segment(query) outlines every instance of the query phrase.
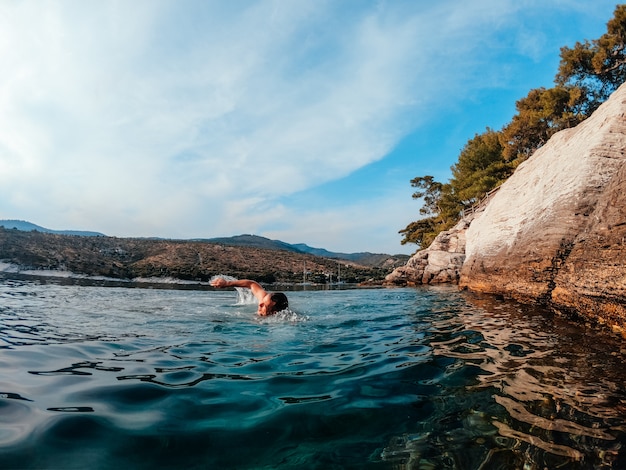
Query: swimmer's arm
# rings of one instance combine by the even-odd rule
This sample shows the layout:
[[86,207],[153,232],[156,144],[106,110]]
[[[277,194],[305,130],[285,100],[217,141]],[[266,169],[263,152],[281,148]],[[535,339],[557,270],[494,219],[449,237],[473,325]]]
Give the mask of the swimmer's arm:
[[245,279],[241,280],[236,280],[230,281],[222,278],[218,278],[211,282],[212,286],[217,288],[232,287],[239,287],[246,288],[250,289],[252,293],[258,300],[262,300],[268,293],[263,289],[261,285],[254,281]]

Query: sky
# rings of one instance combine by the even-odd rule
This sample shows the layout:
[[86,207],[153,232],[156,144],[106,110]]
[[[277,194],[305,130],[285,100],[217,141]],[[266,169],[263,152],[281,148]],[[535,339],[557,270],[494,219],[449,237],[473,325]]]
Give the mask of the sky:
[[515,115],[515,102],[535,88],[553,86],[561,47],[602,36],[618,2],[600,0],[135,0],[0,0],[0,219],[22,219],[48,228],[96,231],[115,237],[209,238],[253,234],[290,243],[302,243],[336,252],[413,253],[417,245],[401,245],[400,230],[421,217],[409,180],[426,174],[446,183],[466,141],[489,128],[499,130]]

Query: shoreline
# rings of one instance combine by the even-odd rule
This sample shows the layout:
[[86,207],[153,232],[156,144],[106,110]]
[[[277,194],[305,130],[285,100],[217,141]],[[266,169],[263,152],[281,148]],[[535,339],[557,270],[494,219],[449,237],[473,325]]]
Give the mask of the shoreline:
[[[215,290],[208,281],[196,281],[186,280],[170,277],[160,277],[123,279],[103,276],[92,276],[73,272],[66,270],[58,270],[48,269],[42,270],[26,268],[10,263],[0,262],[0,279],[29,280],[36,280],[61,283],[67,285],[101,286],[106,287],[147,288],[175,289],[186,290]],[[265,285],[270,286],[275,290],[293,291],[298,290],[337,290],[363,288],[368,288],[372,289],[386,287],[381,285],[342,283],[329,284],[307,283],[265,283]]]

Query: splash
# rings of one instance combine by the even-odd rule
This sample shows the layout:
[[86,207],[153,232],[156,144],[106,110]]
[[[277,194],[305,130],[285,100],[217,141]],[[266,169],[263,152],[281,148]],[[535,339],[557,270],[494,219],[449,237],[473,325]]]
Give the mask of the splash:
[[257,301],[253,294],[251,290],[246,288],[235,287],[238,295],[236,303],[238,305],[244,305],[257,304]]
[[[271,315],[259,318],[266,322],[302,322],[310,319],[307,315],[298,314],[289,308],[283,310]],[[237,305],[246,305],[257,304],[257,300],[250,289],[238,287],[235,287],[237,294],[237,299],[235,303]],[[212,277],[209,283],[213,282],[216,278],[221,278],[228,281],[234,281],[238,279],[231,276],[221,274]]]
[[277,323],[291,322],[293,323],[309,321],[309,316],[301,314],[295,312],[289,308],[287,308],[274,314],[268,316],[258,317],[262,322]]
[[[256,300],[250,289],[238,287],[234,287],[237,293],[237,299],[235,303],[237,305],[245,305],[256,304]],[[228,281],[234,281],[238,279],[232,276],[224,275],[220,274],[212,277],[208,283],[212,283],[215,279],[221,278]]]

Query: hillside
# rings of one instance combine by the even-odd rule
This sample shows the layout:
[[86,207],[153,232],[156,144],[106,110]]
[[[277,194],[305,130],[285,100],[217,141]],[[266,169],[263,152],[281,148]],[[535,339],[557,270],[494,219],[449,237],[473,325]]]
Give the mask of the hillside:
[[[243,234],[238,236],[204,239],[193,239],[187,241],[194,242],[202,242],[274,250],[281,250],[313,255],[319,257],[348,261],[365,266],[385,268],[399,267],[408,261],[409,256],[401,254],[392,255],[386,254],[376,254],[367,252],[357,253],[338,253],[319,248],[314,248],[304,244],[292,244],[255,235]],[[34,231],[62,235],[69,235],[93,237],[105,237],[103,233],[88,231],[64,230],[52,230],[26,221],[16,220],[0,220],[0,227],[30,232]],[[151,239],[159,240],[158,236]]]
[[305,253],[320,257],[349,261],[366,266],[377,267],[395,267],[404,264],[410,257],[407,255],[398,254],[394,255],[384,254],[378,254],[366,252],[354,253],[343,253],[333,252],[320,248],[314,248],[302,243],[298,244],[291,244],[277,240],[273,240],[255,235],[251,235],[245,234],[232,237],[214,238],[198,241],[205,241],[213,243],[218,243],[235,246],[245,246],[278,250],[285,250],[300,253]]
[[303,252],[293,247],[293,245],[277,240],[273,240],[259,236],[246,234],[229,237],[225,237],[194,240],[195,241],[200,241],[235,246],[243,246],[266,249],[277,250],[283,250],[297,252]]
[[91,276],[101,276],[117,279],[156,278],[170,278],[188,281],[206,282],[216,274],[225,274],[240,278],[250,278],[266,283],[301,283],[306,275],[306,282],[323,283],[331,279],[336,282],[339,268],[341,273],[341,281],[352,283],[382,280],[391,268],[368,267],[347,261],[340,261],[292,251],[229,245],[199,241],[183,241],[119,238],[102,236],[94,237],[63,235],[33,231],[8,230],[0,226],[0,261],[5,263],[4,269],[35,270],[56,270]]

